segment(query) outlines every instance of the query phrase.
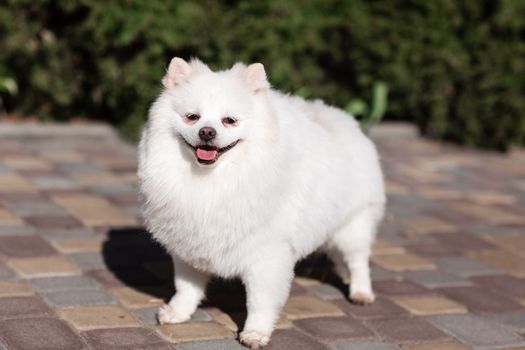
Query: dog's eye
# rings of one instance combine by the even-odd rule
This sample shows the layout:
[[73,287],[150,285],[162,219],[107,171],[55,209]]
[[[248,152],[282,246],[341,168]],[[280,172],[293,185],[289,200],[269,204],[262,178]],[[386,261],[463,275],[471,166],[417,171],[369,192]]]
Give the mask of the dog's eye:
[[192,113],[186,114],[186,119],[193,122],[198,120],[199,118],[200,120],[200,116],[196,114]]
[[222,119],[222,123],[225,125],[235,125],[237,122],[237,120],[231,117],[226,117]]

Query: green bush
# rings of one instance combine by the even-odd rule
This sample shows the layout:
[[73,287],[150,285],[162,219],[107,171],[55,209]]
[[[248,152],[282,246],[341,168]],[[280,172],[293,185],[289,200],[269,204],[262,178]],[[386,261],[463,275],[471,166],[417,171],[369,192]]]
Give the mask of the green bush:
[[361,0],[246,1],[84,0],[6,0],[0,8],[0,76],[15,76],[19,87],[19,95],[3,96],[9,108],[23,114],[37,114],[42,117],[63,120],[76,116],[84,116],[106,120],[120,127],[124,134],[134,137],[144,120],[149,105],[160,89],[160,79],[170,58],[175,55],[188,58],[195,55],[215,68],[225,68],[239,60],[247,62],[262,61],[265,65],[275,87],[345,107],[351,99],[359,97],[369,101],[374,81],[384,81],[389,89],[387,119],[415,121],[425,134],[476,146],[504,149],[511,144],[525,144],[525,9],[525,2],[512,0],[481,0],[477,1]]

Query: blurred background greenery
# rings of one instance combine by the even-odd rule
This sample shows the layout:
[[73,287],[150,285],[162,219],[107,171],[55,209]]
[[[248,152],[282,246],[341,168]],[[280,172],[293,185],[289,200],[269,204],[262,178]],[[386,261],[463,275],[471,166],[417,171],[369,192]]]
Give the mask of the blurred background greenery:
[[424,134],[475,146],[503,150],[514,144],[525,145],[525,0],[482,0],[470,1],[448,0],[347,0],[258,1],[132,0],[101,1],[97,0],[5,0],[0,3],[0,80],[15,79],[18,93],[3,87],[0,91],[5,110],[18,115],[36,115],[42,119],[67,120],[76,116],[113,122],[127,137],[134,138],[145,119],[148,107],[160,89],[160,79],[171,56],[198,57],[215,68],[227,68],[237,61],[264,63],[274,87],[351,109],[364,107],[348,102],[358,97],[365,101],[373,101],[378,86],[389,87],[387,119],[414,121]]

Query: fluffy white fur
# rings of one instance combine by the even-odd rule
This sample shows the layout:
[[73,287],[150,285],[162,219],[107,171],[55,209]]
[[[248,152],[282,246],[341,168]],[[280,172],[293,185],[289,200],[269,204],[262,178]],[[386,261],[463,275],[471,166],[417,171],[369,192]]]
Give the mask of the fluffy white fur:
[[[226,278],[240,277],[246,287],[248,317],[239,339],[252,349],[267,345],[282,307],[288,296],[295,263],[318,248],[323,249],[343,263],[343,273],[350,274],[350,298],[360,304],[374,301],[369,272],[369,258],[377,224],[383,216],[385,199],[382,175],[375,147],[362,132],[353,117],[320,101],[309,102],[297,97],[287,96],[271,89],[262,65],[258,63],[248,66],[238,64],[226,71],[213,72],[202,62],[194,60],[189,63],[174,57],[163,80],[164,89],[151,108],[139,147],[139,174],[145,222],[155,239],[162,243],[174,258],[176,293],[169,303],[159,309],[158,318],[161,323],[176,323],[188,320],[205,295],[205,288],[210,275]],[[188,144],[195,146],[200,143],[198,132],[204,126],[213,127],[218,132],[214,144],[221,148],[239,140],[237,145],[225,153],[212,165],[203,165],[197,162],[195,151]],[[225,127],[220,121],[226,116],[232,116],[238,120],[235,126]],[[192,125],[186,124],[185,117],[188,113],[200,114],[200,119]]]

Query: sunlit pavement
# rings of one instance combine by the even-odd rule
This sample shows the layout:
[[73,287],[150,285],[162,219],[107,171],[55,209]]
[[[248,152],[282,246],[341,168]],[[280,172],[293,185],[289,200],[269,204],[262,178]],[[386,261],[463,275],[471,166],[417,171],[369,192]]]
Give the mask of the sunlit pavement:
[[[158,326],[154,317],[156,308],[173,293],[171,282],[173,273],[169,259],[142,228],[137,200],[135,147],[119,140],[108,127],[79,125],[68,127],[46,128],[36,125],[24,127],[0,124],[0,349],[241,349],[235,339],[245,317],[244,290],[238,282],[213,282],[209,287],[207,300],[187,324]],[[380,126],[373,134],[380,151],[386,177],[389,201],[387,217],[380,231],[372,260],[374,286],[378,299],[373,305],[364,307],[350,304],[346,297],[347,287],[330,271],[330,262],[322,256],[312,256],[298,266],[292,292],[268,349],[360,349],[365,350],[422,349],[525,349],[525,151],[517,150],[507,155],[473,150],[419,138],[408,126]]]

